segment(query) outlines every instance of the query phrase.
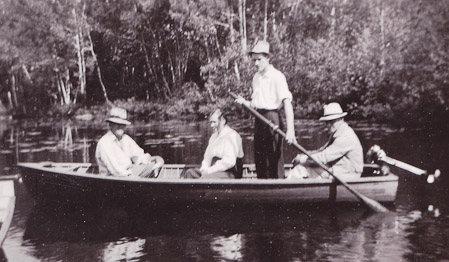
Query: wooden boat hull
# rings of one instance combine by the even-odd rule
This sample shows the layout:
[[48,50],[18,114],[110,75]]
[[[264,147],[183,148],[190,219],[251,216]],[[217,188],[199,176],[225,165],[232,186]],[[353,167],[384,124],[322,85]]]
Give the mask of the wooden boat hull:
[[0,233],[0,246],[2,246],[6,238],[13,216],[15,205],[15,200],[16,200],[14,188],[14,180],[18,178],[14,176],[4,176],[0,178],[0,220],[1,224]]
[[[36,200],[49,200],[87,202],[93,203],[98,202],[104,203],[108,202],[144,205],[209,203],[215,204],[222,203],[237,204],[260,203],[302,203],[339,202],[358,203],[358,199],[344,187],[326,179],[310,179],[288,180],[271,179],[261,180],[248,178],[240,179],[221,179],[213,180],[191,179],[173,179],[184,166],[180,165],[166,165],[159,178],[155,179],[103,176],[85,173],[85,171],[91,164],[57,163],[46,164],[40,163],[19,163],[22,170],[22,178],[25,185],[34,196]],[[395,201],[398,182],[398,177],[393,175],[373,177],[366,177],[345,181],[362,194],[379,202],[387,203]]]

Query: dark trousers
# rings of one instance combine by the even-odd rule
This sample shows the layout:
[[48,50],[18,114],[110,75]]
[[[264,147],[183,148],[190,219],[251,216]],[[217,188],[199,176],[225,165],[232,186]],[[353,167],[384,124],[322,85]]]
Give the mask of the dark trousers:
[[[283,151],[283,137],[271,129],[267,124],[256,118],[255,122],[254,139],[254,154],[257,176],[259,179],[274,178],[285,178]],[[278,110],[258,110],[262,115],[283,130],[283,123]]]

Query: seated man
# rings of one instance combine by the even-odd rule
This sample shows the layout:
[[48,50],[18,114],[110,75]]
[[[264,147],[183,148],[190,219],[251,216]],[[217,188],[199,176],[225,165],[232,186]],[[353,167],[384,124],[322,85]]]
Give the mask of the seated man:
[[144,151],[133,139],[124,133],[125,126],[132,124],[127,119],[127,113],[125,109],[119,108],[111,108],[109,119],[104,120],[109,123],[109,130],[98,142],[95,155],[99,168],[99,173],[104,175],[125,176],[156,177],[160,169],[164,163],[164,160],[159,156],[152,156]]
[[[333,174],[343,179],[360,177],[363,170],[363,152],[361,144],[357,136],[351,127],[342,118],[348,114],[343,112],[339,104],[334,102],[324,106],[324,116],[320,118],[320,121],[324,121],[331,133],[330,139],[322,148],[311,153],[314,159],[328,166]],[[288,179],[296,178],[319,177],[328,178],[330,175],[304,154],[299,154],[293,161],[295,166],[289,174]]]
[[242,139],[238,133],[227,125],[227,120],[220,109],[217,109],[210,117],[210,123],[214,132],[210,138],[202,163],[201,168],[197,169],[189,169],[180,176],[184,178],[200,178],[204,179],[219,178],[235,178],[241,176],[242,160],[244,155],[242,147]]

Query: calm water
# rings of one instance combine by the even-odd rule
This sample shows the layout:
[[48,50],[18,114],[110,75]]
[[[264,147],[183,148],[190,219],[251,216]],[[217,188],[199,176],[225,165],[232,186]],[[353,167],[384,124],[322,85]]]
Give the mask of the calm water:
[[[401,171],[397,201],[388,214],[372,214],[363,207],[311,208],[306,210],[294,207],[254,207],[234,210],[194,208],[179,208],[171,210],[148,210],[146,217],[129,214],[123,210],[88,210],[73,205],[35,207],[23,184],[16,184],[17,203],[12,224],[3,248],[3,255],[10,261],[445,261],[449,261],[447,246],[449,235],[449,200],[447,175],[449,170],[449,138],[442,134],[433,134],[427,130],[401,130],[382,125],[350,122],[359,135],[365,150],[377,143],[392,157],[431,171],[441,168],[443,178],[435,184],[429,186],[413,175]],[[15,166],[16,161],[93,162],[96,142],[105,132],[106,125],[81,122],[45,123],[29,122],[0,122],[0,175],[20,173]],[[167,122],[149,125],[135,123],[128,131],[146,151],[163,156],[167,163],[200,163],[210,132],[207,123]],[[314,149],[326,142],[327,136],[317,121],[299,121],[296,126],[300,144],[309,149]],[[231,123],[244,137],[245,163],[253,163],[251,124]],[[290,160],[296,153],[292,148],[286,147],[286,160]]]

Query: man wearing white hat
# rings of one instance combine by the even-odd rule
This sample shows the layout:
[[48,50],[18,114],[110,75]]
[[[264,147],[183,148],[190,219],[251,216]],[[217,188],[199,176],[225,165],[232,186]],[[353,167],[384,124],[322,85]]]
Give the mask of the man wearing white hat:
[[124,133],[125,127],[131,124],[127,119],[127,113],[125,109],[119,108],[112,108],[110,111],[109,118],[105,120],[109,123],[109,131],[98,141],[95,154],[99,169],[99,173],[103,175],[124,176],[154,177],[158,175],[158,172],[164,163],[164,160],[159,156],[152,156],[144,151],[133,139]]
[[[252,87],[253,91],[250,102],[241,97],[237,98],[235,102],[253,107],[261,114],[282,130],[284,129],[282,119],[280,113],[282,106],[284,108],[287,125],[286,137],[286,141],[290,144],[296,141],[294,129],[294,118],[292,104],[292,95],[289,90],[286,78],[283,73],[273,67],[269,62],[269,43],[265,41],[259,41],[249,53],[257,69],[257,73],[253,76]],[[262,121],[256,118],[255,122],[254,137],[254,155],[257,174],[258,178],[285,178],[284,169],[283,146],[283,138]]]
[[[314,158],[320,162],[328,166],[333,173],[340,178],[344,179],[360,177],[363,170],[363,152],[361,144],[357,136],[351,127],[342,119],[347,115],[338,103],[334,102],[324,106],[324,114],[319,121],[324,121],[331,132],[331,136],[328,142],[321,148],[311,153]],[[293,161],[295,167],[289,174],[288,179],[314,177],[318,176],[327,178],[329,175],[315,163],[310,160],[305,154],[299,154]]]

